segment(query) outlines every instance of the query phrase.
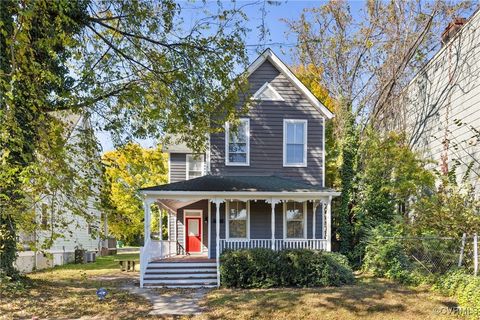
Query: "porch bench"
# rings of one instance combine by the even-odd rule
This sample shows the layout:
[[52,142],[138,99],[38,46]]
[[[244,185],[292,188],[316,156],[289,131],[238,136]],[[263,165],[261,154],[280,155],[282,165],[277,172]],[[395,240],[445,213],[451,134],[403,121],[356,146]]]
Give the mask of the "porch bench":
[[121,271],[125,271],[127,272],[131,271],[135,271],[135,267],[138,262],[139,264],[139,259],[116,259],[113,261],[119,262],[120,267]]

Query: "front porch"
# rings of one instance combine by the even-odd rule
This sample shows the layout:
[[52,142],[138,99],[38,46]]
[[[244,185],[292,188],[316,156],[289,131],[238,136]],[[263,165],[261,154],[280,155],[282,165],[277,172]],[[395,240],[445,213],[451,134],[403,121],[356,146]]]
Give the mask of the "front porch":
[[[197,260],[201,265],[201,261],[215,262],[217,278],[216,285],[220,285],[219,258],[223,251],[256,248],[268,248],[274,250],[296,249],[331,250],[331,199],[339,193],[323,188],[311,190],[281,190],[271,187],[266,191],[257,183],[254,188],[242,186],[237,179],[235,190],[230,189],[223,178],[213,178],[222,190],[214,191],[208,190],[208,181],[201,181],[207,179],[212,180],[209,176],[158,187],[143,190],[145,197],[145,244],[141,251],[141,286],[144,285],[144,276],[149,263],[161,261],[175,263]],[[152,204],[155,204],[168,212],[167,216],[168,236],[164,240],[159,231],[160,239],[155,241],[151,236]],[[290,180],[276,178],[266,182],[274,185],[292,183]],[[188,190],[160,190],[166,187],[174,187],[179,185]],[[199,181],[204,190],[194,190]],[[262,177],[265,181],[272,177]],[[298,187],[298,182],[293,183]]]

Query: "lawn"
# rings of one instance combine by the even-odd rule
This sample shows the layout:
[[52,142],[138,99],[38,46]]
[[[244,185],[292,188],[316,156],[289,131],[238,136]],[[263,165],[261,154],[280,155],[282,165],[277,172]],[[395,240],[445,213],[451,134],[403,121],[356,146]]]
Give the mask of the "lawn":
[[209,319],[338,319],[423,319],[453,319],[453,316],[441,315],[439,311],[443,307],[455,307],[456,305],[451,299],[434,294],[426,288],[409,288],[384,280],[363,276],[359,276],[355,285],[333,288],[303,289],[236,290],[223,289],[212,291],[207,297],[206,304],[209,310],[202,318]]
[[[23,290],[5,291],[0,291],[0,319],[31,319],[35,317],[39,319],[74,319],[83,317],[85,319],[137,319],[146,316],[150,308],[149,302],[139,296],[133,295],[122,289],[126,282],[130,282],[138,276],[138,272],[120,273],[118,263],[115,259],[128,256],[123,254],[115,256],[99,257],[96,263],[84,264],[70,264],[34,273],[27,275],[30,280],[29,287]],[[101,287],[105,287],[109,291],[106,301],[99,301],[96,295],[96,290]]]
[[[447,316],[441,316],[435,311],[442,307],[451,307],[456,305],[450,299],[434,294],[426,288],[409,288],[384,280],[360,276],[355,285],[338,288],[246,290],[233,290],[223,289],[210,291],[201,303],[206,307],[206,312],[195,319],[328,319],[447,319]],[[9,291],[0,291],[0,319],[31,319],[35,317],[39,319],[136,319],[147,318],[151,307],[150,302],[123,289],[126,283],[131,283],[138,278],[138,272],[120,273],[118,263],[114,261],[118,256],[98,257],[97,263],[82,265],[67,265],[27,275],[31,282],[30,287],[23,290]],[[109,292],[106,301],[98,301],[95,292],[100,287],[105,287]],[[158,294],[172,294],[172,290],[157,290]]]

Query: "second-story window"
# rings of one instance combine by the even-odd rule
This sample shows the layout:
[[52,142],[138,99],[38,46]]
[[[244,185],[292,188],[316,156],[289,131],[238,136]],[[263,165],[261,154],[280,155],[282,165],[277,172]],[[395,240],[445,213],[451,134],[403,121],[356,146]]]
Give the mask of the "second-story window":
[[238,126],[235,129],[227,123],[226,126],[226,148],[225,152],[226,158],[226,165],[249,165],[249,144],[250,132],[249,119],[240,119]]
[[204,166],[203,155],[200,155],[196,156],[192,154],[187,154],[186,159],[187,168],[186,169],[186,180],[191,179],[203,176],[204,168]]
[[284,119],[284,126],[283,139],[284,143],[283,152],[283,166],[292,166],[303,167],[307,165],[307,120],[296,120]]

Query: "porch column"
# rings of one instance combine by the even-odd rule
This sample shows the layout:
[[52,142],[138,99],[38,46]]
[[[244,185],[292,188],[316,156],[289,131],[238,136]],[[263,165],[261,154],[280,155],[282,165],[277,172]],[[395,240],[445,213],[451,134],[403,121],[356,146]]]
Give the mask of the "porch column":
[[169,211],[165,211],[167,212],[167,240],[169,241],[173,240],[170,238],[172,237],[171,234],[170,230],[171,218],[171,213]]
[[219,267],[220,245],[220,204],[224,202],[224,199],[218,199],[216,198],[212,200],[212,203],[215,203],[216,207],[216,226],[215,224],[216,230],[216,255],[217,275],[217,286],[220,286],[220,271]]
[[327,251],[331,251],[331,204],[332,196],[329,196],[328,199],[326,211],[326,229],[327,247]]
[[313,201],[313,208],[312,225],[312,239],[316,239],[316,211],[318,207],[319,203],[318,201]]
[[159,238],[162,242],[164,240],[163,237],[163,213],[161,209],[159,207],[159,234],[160,232],[159,237]]
[[146,199],[144,202],[144,247],[149,240],[150,240],[151,230],[150,231],[151,225],[151,204],[155,201],[151,199]]
[[272,198],[270,199],[265,200],[266,202],[271,204],[271,246],[272,250],[275,250],[275,205],[280,202],[280,200]]

